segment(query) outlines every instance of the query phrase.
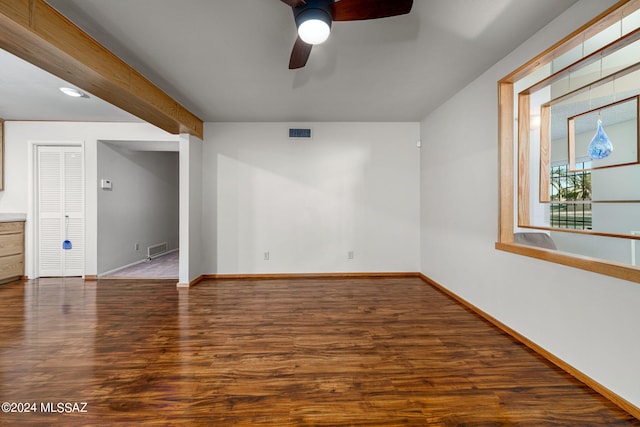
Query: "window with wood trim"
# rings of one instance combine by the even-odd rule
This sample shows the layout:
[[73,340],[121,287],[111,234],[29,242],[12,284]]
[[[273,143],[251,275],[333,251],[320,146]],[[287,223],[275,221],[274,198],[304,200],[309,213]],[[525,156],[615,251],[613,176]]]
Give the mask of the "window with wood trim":
[[[627,0],[619,2],[581,28],[499,81],[499,119],[500,203],[499,234],[496,248],[634,281],[640,282],[640,273],[633,250],[640,239],[640,171],[640,121],[638,117],[640,98],[640,0]],[[532,231],[545,232],[556,241],[557,251],[513,244],[515,231]],[[600,159],[594,143],[602,127],[613,145]]]

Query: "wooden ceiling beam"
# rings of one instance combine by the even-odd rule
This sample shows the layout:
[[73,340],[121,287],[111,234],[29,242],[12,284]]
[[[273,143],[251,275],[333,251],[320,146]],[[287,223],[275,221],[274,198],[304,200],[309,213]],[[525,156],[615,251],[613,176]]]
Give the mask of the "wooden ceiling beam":
[[196,116],[54,9],[43,0],[10,0],[0,2],[0,48],[5,50],[66,81],[172,134],[188,133],[203,139],[203,121]]

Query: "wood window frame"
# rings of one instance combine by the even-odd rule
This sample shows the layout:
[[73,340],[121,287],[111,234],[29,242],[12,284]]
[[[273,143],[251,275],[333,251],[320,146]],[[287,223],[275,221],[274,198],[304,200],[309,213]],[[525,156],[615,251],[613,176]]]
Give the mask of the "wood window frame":
[[[593,54],[589,55],[518,94],[518,123],[517,166],[514,168],[514,155],[516,150],[514,124],[514,83],[549,63],[561,55],[578,46],[585,40],[607,28],[640,8],[640,0],[622,0],[543,52],[498,81],[498,121],[499,203],[498,240],[495,245],[496,249],[577,268],[626,280],[640,283],[640,268],[625,264],[596,258],[522,245],[514,243],[514,228],[516,192],[521,203],[517,203],[517,217],[518,225],[537,229],[558,231],[554,228],[530,226],[529,192],[531,176],[528,172],[530,119],[530,94],[542,87],[547,86],[561,78],[563,72],[570,73],[574,67],[580,67],[587,63],[596,61],[611,50],[617,50],[625,43],[632,43],[640,38],[640,30],[633,31]],[[549,141],[541,136],[541,168],[548,160]],[[541,121],[549,120],[549,106],[541,108]],[[579,231],[580,234],[620,237],[592,231]],[[547,180],[541,172],[540,177],[541,185],[547,185]],[[636,240],[639,236],[625,236],[623,237]],[[548,196],[541,192],[540,199],[544,200]],[[516,171],[517,171],[517,188],[515,182]]]

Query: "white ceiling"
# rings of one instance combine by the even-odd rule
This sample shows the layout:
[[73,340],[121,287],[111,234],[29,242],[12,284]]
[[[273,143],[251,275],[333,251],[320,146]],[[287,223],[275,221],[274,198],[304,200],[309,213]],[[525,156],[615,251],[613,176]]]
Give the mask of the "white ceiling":
[[[48,2],[205,121],[418,121],[573,4],[577,0],[416,0],[410,15],[371,21],[335,22],[329,42],[314,48],[306,68],[295,71],[288,70],[289,55],[296,36],[291,9],[278,0],[48,0]],[[53,120],[66,114],[68,119],[92,120],[85,117],[90,109],[50,98],[49,86],[57,84],[31,74],[21,93],[29,94],[30,104],[12,94],[12,108],[17,112],[26,104],[45,107]],[[102,120],[133,120],[130,116],[114,108],[103,112],[96,106],[95,113],[104,115]],[[6,82],[21,76],[0,74],[1,91],[11,87]],[[12,114],[5,109],[4,93],[0,93],[0,117],[11,118]],[[26,114],[32,113],[42,119],[39,109],[28,107]]]
[[64,81],[0,49],[0,118],[7,120],[60,120],[89,121],[141,121],[135,117],[95,97],[83,98],[72,98],[62,93],[59,88],[64,86],[73,87]]

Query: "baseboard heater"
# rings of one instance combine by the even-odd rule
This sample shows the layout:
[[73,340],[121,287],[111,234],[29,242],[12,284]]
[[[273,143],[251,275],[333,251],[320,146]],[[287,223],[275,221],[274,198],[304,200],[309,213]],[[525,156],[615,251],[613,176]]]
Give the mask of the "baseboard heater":
[[150,260],[155,258],[167,252],[168,252],[168,245],[167,241],[162,243],[156,244],[148,247],[147,249],[148,255],[147,259]]

